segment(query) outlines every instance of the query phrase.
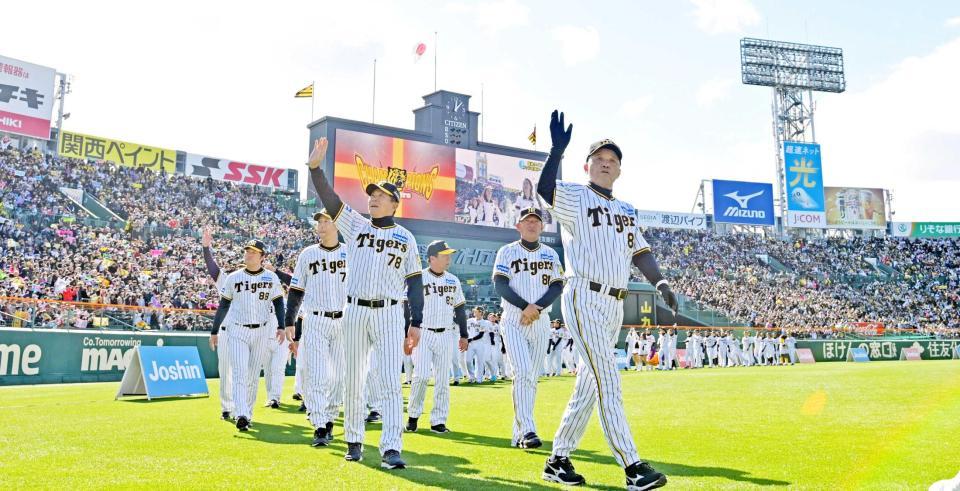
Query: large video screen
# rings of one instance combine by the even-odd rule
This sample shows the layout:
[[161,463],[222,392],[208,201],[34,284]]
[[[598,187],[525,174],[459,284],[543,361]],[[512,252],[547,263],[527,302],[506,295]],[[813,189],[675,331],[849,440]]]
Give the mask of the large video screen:
[[544,214],[547,232],[557,233],[557,225],[545,210],[542,201],[536,193],[536,185],[543,162],[398,138],[337,129],[335,146],[334,187],[345,202],[360,211],[366,211],[367,198],[365,191],[367,184],[385,180],[395,183],[401,191],[401,204],[397,213],[398,217],[505,228],[513,228],[521,210],[531,207],[539,208]]

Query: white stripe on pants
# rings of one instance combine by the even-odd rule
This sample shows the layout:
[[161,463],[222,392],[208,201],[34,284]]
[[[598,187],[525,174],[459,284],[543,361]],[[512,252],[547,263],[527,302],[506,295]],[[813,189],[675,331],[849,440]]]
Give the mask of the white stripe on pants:
[[528,326],[520,326],[520,311],[511,310],[504,312],[501,324],[503,328],[505,346],[514,370],[512,395],[515,415],[513,429],[513,445],[529,432],[536,432],[535,422],[533,417],[538,378],[542,369],[549,336],[549,316],[543,315]]
[[230,367],[229,346],[229,335],[227,329],[222,329],[219,333],[217,342],[218,372],[220,380],[220,388],[219,392],[222,412],[234,413],[232,374]]
[[450,371],[452,367],[451,360],[453,353],[450,337],[452,329],[439,333],[422,328],[419,342],[413,353],[414,361],[414,375],[408,405],[408,415],[412,418],[419,418],[423,411],[427,385],[433,369],[434,385],[434,402],[430,420],[431,426],[445,423],[449,413],[449,385]]
[[276,344],[275,331],[266,326],[250,329],[239,324],[235,324],[229,327],[230,332],[228,336],[229,350],[233,380],[233,398],[236,409],[236,417],[244,416],[249,420],[252,416],[252,409],[259,380],[259,374],[268,350],[267,344],[272,341]]
[[620,377],[611,348],[615,345],[623,317],[623,304],[611,296],[590,291],[585,280],[572,277],[564,289],[562,296],[562,312],[570,327],[575,349],[583,364],[577,375],[574,391],[565,411],[553,441],[553,455],[568,456],[577,448],[595,406],[599,402],[598,412],[603,433],[618,463],[624,467],[640,460],[625,416]]
[[303,374],[303,391],[304,402],[309,412],[309,419],[314,428],[318,428],[335,419],[338,403],[337,392],[342,389],[342,370],[335,369],[337,360],[343,360],[343,351],[341,339],[342,328],[340,319],[333,319],[309,312],[305,317],[299,354],[300,368]]
[[382,430],[379,448],[381,455],[389,450],[402,450],[401,434],[402,430],[401,420],[403,407],[400,374],[404,335],[402,306],[398,304],[378,309],[363,307],[348,303],[345,308],[343,323],[343,344],[346,363],[344,424],[346,442],[362,443],[364,439],[364,385],[369,356],[373,357],[376,368],[370,372],[369,383],[373,385],[374,394],[382,405]]
[[264,375],[266,386],[267,396],[267,400],[275,400],[279,402],[281,399],[282,391],[285,375],[286,366],[289,359],[289,342],[284,338],[283,342],[278,342],[274,339],[268,346],[268,355],[265,361],[264,368]]

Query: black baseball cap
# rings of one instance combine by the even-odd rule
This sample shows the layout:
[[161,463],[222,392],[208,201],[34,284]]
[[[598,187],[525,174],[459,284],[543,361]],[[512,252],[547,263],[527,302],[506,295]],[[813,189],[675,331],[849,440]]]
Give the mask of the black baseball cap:
[[543,223],[543,218],[542,213],[539,209],[531,207],[521,211],[518,221],[519,222],[523,220],[527,217],[532,215],[537,217]]
[[614,141],[610,139],[604,139],[593,143],[590,146],[588,155],[586,159],[588,160],[598,151],[604,148],[609,148],[617,155],[618,159],[622,161],[622,152],[618,145]]
[[445,255],[454,253],[456,250],[449,247],[445,241],[437,240],[430,243],[427,249],[427,255],[432,256]]
[[250,240],[244,245],[244,250],[251,249],[261,253],[262,254],[266,254],[267,250],[266,246],[262,241],[258,240]]
[[332,222],[333,218],[330,214],[329,214],[326,208],[322,208],[313,215],[313,217],[314,221],[318,221],[322,217],[326,217],[330,219]]
[[372,183],[366,186],[365,191],[368,196],[378,189],[389,195],[398,203],[400,202],[400,194],[396,185],[387,181],[381,181],[377,183]]

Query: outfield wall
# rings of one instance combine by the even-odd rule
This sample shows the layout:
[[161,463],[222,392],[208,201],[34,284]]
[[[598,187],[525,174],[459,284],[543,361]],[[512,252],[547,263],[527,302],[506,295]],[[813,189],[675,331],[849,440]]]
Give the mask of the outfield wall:
[[[194,346],[198,348],[206,378],[218,377],[216,354],[208,347],[209,333],[135,332],[84,330],[37,330],[10,328],[0,328],[0,385],[118,381],[132,356],[132,348],[140,344],[152,346]],[[956,358],[960,340],[931,340],[909,341],[834,340],[816,341],[797,341],[797,348],[810,348],[817,361],[845,361],[850,348],[864,348],[872,360],[899,360],[902,349],[915,346],[922,348],[921,357],[926,360]],[[287,364],[287,375],[293,375],[293,363]]]

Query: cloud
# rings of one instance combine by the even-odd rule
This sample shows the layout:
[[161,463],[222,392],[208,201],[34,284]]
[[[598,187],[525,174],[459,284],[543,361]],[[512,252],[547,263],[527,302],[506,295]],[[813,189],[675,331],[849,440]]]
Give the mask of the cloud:
[[652,96],[646,95],[625,101],[621,108],[621,112],[624,116],[632,118],[640,116],[649,108],[653,101]]
[[824,174],[828,185],[872,186],[894,189],[897,198],[898,219],[956,219],[956,203],[948,198],[950,192],[937,196],[938,190],[960,187],[960,169],[956,165],[956,156],[960,150],[960,120],[955,116],[960,110],[960,101],[955,96],[955,81],[960,78],[960,37],[923,55],[907,58],[898,64],[880,81],[862,90],[835,95],[818,95],[816,122],[817,138],[824,148]]
[[581,27],[568,25],[564,25],[552,29],[553,38],[561,44],[561,52],[565,63],[570,66],[589,61],[593,59],[598,55],[600,46],[600,38],[598,30],[592,26]]
[[948,27],[960,27],[960,16],[956,17],[954,17],[949,19],[944,23]]
[[698,104],[702,107],[709,107],[720,101],[727,99],[734,84],[733,80],[722,78],[715,78],[702,83],[698,88],[695,97]]
[[758,24],[761,18],[758,12],[749,0],[691,0],[695,7],[694,16],[696,20],[697,27],[708,34],[739,33],[746,27]]
[[514,0],[497,0],[484,2],[458,3],[449,4],[446,9],[450,12],[469,15],[473,18],[478,28],[488,34],[492,34],[510,28],[526,26],[529,18],[529,7]]

